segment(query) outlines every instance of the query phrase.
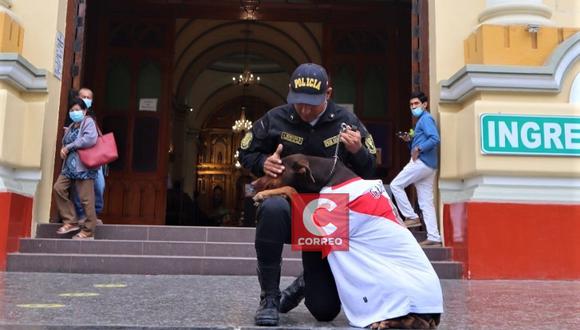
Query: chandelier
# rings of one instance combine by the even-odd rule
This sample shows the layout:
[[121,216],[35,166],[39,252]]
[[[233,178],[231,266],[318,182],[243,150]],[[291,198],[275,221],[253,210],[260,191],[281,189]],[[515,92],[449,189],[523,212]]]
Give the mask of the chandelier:
[[243,11],[244,15],[243,19],[250,20],[255,20],[256,18],[256,14],[260,4],[260,0],[240,0],[240,4],[241,8]]
[[242,31],[245,35],[244,44],[243,56],[244,66],[243,72],[238,76],[231,77],[235,85],[240,85],[244,87],[244,88],[258,83],[260,82],[260,76],[255,75],[251,72],[249,62],[248,51],[249,35],[253,32],[249,29],[249,25],[247,23],[246,29]]
[[245,117],[245,107],[242,106],[242,110],[240,118],[234,122],[234,126],[233,124],[232,129],[235,133],[239,133],[245,131],[249,131],[252,127],[252,122]]
[[244,71],[237,77],[232,77],[233,83],[237,85],[241,85],[245,87],[247,87],[251,85],[259,83],[260,79],[260,77],[253,74],[248,67],[245,67]]

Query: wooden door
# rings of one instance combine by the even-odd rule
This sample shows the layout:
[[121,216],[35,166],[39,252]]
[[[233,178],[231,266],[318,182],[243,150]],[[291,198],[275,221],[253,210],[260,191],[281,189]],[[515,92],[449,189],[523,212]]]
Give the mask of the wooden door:
[[102,217],[106,223],[131,224],[164,224],[167,186],[168,134],[168,120],[171,109],[171,68],[174,36],[172,21],[165,19],[134,17],[110,17],[101,14],[99,22],[101,29],[98,42],[95,75],[97,85],[95,97],[95,102],[99,121],[104,132],[114,131],[120,158],[109,166],[109,175],[106,180],[105,207]]
[[350,108],[356,113],[373,137],[377,150],[377,167],[376,176],[388,182],[398,173],[408,158],[408,150],[404,150],[404,145],[395,140],[395,133],[399,130],[408,129],[410,114],[402,110],[408,109],[408,96],[411,90],[410,57],[410,6],[403,3],[392,3],[378,20],[326,25],[324,37],[324,62],[329,71],[334,101]]
[[[82,69],[85,49],[85,39],[86,31],[85,29],[87,4],[85,0],[68,0],[67,3],[65,38],[65,44],[61,85],[60,103],[59,110],[58,127],[63,127],[68,117],[68,106],[75,92],[79,90],[84,73]],[[57,134],[55,153],[55,160],[53,176],[53,183],[57,179],[61,172],[62,166],[62,161],[60,157],[60,145],[64,134],[64,130],[58,129]],[[52,199],[49,220],[51,222],[61,222],[54,198]]]
[[411,65],[412,75],[412,87],[413,91],[422,91],[429,97],[429,50],[428,43],[429,39],[428,22],[428,0],[412,0],[411,21],[411,32],[412,30],[411,46],[412,50],[411,55],[412,67]]

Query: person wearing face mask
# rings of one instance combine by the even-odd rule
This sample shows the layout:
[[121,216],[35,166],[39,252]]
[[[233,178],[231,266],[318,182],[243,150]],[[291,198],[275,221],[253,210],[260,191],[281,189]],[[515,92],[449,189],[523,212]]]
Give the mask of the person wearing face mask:
[[[357,117],[351,112],[339,106],[330,100],[332,92],[326,71],[322,66],[312,63],[300,64],[291,76],[286,104],[272,109],[254,123],[252,130],[245,135],[241,142],[240,150],[240,163],[258,177],[265,175],[276,177],[284,171],[281,160],[285,156],[298,153],[314,156],[330,158],[334,156],[338,146],[338,158],[360,176],[367,179],[372,177],[374,173],[376,150],[372,137]],[[306,307],[318,321],[332,321],[340,311],[341,305],[333,276],[326,258],[322,258],[320,252],[302,252],[304,274],[300,276],[285,290],[281,293],[279,289],[283,245],[291,242],[291,225],[290,206],[287,200],[281,197],[273,197],[265,200],[257,210],[257,221],[255,243],[258,265],[257,269],[259,282],[261,287],[260,304],[255,315],[255,324],[261,326],[274,326],[278,324],[279,312],[285,313],[294,308],[304,299]],[[341,130],[341,123],[346,124],[346,130]]]
[[[97,215],[101,213],[103,209],[104,203],[105,180],[103,168],[108,165],[104,165],[98,168],[97,176],[94,182],[95,206],[96,211]],[[84,87],[78,91],[78,97],[83,100],[86,105],[87,109],[87,114],[93,118],[95,118],[94,108],[92,107],[93,99],[93,93],[91,89]],[[73,198],[77,219],[82,222],[85,221],[86,217],[78,195],[74,191]],[[97,218],[97,224],[102,224],[101,220]]]
[[427,232],[427,239],[421,242],[421,246],[441,246],[441,239],[437,224],[437,219],[433,199],[433,186],[438,166],[438,153],[437,148],[440,142],[440,138],[435,121],[427,110],[428,100],[425,94],[417,91],[410,96],[410,111],[416,122],[412,137],[407,133],[399,135],[402,140],[408,143],[411,155],[410,161],[392,181],[390,187],[400,211],[405,218],[406,227],[415,227],[421,225],[419,217],[413,209],[405,192],[406,187],[412,184],[416,187],[419,206],[423,214],[423,218]]
[[[79,231],[72,239],[93,239],[96,222],[94,187],[94,181],[97,176],[97,169],[87,168],[80,160],[77,150],[89,148],[96,144],[98,134],[95,122],[87,113],[86,103],[81,98],[75,98],[69,110],[69,116],[72,122],[67,128],[63,137],[60,156],[63,161],[62,170],[53,187],[56,204],[60,217],[64,224],[57,230],[57,234],[64,234]],[[84,211],[86,215],[86,220],[83,224],[79,224],[70,192],[71,185],[74,185]]]

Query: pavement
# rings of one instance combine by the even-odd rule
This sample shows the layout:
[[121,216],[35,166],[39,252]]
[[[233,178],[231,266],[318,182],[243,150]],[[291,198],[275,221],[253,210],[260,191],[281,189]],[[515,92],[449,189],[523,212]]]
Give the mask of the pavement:
[[[0,273],[0,329],[233,329],[265,329],[253,325],[253,316],[258,304],[259,287],[255,276],[200,276],[68,274],[48,273]],[[442,280],[445,309],[439,329],[580,329],[580,281],[490,281]],[[350,325],[342,312],[333,322],[316,322],[302,303],[297,309],[281,316],[279,329],[348,329]],[[291,283],[293,278],[283,277],[281,288]]]

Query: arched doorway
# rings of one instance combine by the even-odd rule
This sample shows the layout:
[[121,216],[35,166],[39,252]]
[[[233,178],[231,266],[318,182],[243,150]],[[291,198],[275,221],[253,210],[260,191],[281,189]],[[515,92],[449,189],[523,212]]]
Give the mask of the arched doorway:
[[212,112],[212,116],[206,121],[199,135],[199,145],[197,154],[195,195],[198,196],[197,202],[201,210],[206,216],[206,222],[197,224],[216,226],[220,225],[231,226],[240,226],[244,225],[243,213],[245,184],[251,182],[251,174],[246,170],[236,165],[236,152],[244,132],[232,132],[232,124],[239,118],[243,108],[247,118],[259,118],[272,106],[255,97],[240,97],[222,105],[218,110]]
[[[232,213],[240,213],[241,207],[232,203],[239,198],[241,177],[248,181],[246,174],[233,174],[232,163],[239,137],[230,132],[233,121],[239,117],[243,99],[256,101],[262,111],[285,102],[289,75],[298,64],[305,62],[319,62],[327,67],[335,87],[336,101],[352,108],[375,136],[374,140],[381,151],[378,175],[387,181],[397,173],[407,159],[407,151],[392,138],[396,131],[410,128],[411,116],[400,110],[407,108],[407,94],[421,82],[410,78],[428,64],[428,57],[412,49],[426,50],[424,41],[419,46],[417,35],[424,39],[417,17],[426,17],[426,1],[414,0],[326,3],[321,7],[319,0],[294,3],[264,0],[255,21],[241,20],[238,2],[129,0],[86,0],[86,27],[82,35],[83,65],[70,71],[78,85],[86,85],[95,89],[98,119],[105,130],[115,131],[123,157],[111,167],[111,173],[107,180],[106,213],[101,217],[109,223],[165,224],[167,188],[178,181],[182,191],[208,212],[213,188],[223,188],[224,201]],[[240,74],[248,61],[251,71],[261,75],[261,83],[244,89],[232,83],[232,76]],[[252,122],[260,115],[249,110],[246,115]],[[77,5],[78,0],[69,0],[69,5]],[[413,10],[421,2],[423,10]],[[162,42],[162,47],[155,47],[155,42]],[[196,221],[179,222],[197,225]]]

